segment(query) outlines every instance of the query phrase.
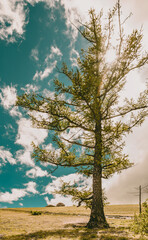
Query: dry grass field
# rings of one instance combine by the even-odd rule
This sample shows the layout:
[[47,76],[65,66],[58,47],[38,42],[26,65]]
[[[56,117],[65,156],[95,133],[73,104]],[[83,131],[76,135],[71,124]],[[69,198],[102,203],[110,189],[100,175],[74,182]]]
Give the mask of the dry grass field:
[[[106,230],[89,230],[85,228],[85,226],[89,218],[90,211],[82,207],[54,207],[32,208],[3,209],[0,209],[0,239],[5,240],[26,240],[35,240],[39,239],[50,240],[89,240],[94,239],[107,240],[115,240],[138,239],[146,239],[146,237],[140,238],[132,233],[129,228],[132,221],[132,219],[126,219],[126,217],[134,216],[134,214],[138,212],[138,205],[114,205],[105,207],[105,212],[108,217],[108,221],[110,225],[110,228]],[[41,213],[41,215],[32,215],[30,211]]]

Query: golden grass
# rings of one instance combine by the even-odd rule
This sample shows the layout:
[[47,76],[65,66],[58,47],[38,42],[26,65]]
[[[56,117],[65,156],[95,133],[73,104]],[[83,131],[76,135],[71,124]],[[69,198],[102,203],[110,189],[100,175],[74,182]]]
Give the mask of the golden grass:
[[[36,211],[40,211],[44,213],[45,214],[52,214],[71,215],[80,215],[89,216],[90,214],[90,209],[86,209],[85,207],[81,207],[71,206],[69,207],[47,207],[29,208],[9,208],[10,211],[25,212]],[[130,216],[134,216],[134,214],[138,213],[139,209],[138,205],[134,204],[136,205],[109,205],[105,206],[105,214],[108,215],[113,215]],[[5,211],[8,209],[0,209],[0,210]]]
[[41,231],[39,230],[46,231],[52,228],[52,230],[60,227],[61,228],[65,226],[63,225],[74,223],[84,222],[88,220],[88,217],[81,216],[77,216],[63,215],[53,215],[55,214],[49,215],[43,214],[38,216],[34,216],[27,212],[19,212],[15,211],[7,210],[4,211],[0,210],[0,229],[0,234],[12,235],[20,233],[21,234],[25,233],[26,234],[30,233],[34,231]]
[[[56,214],[60,215],[58,214],[65,215],[76,215],[76,216],[80,215],[89,216],[90,212],[90,210],[85,208],[86,207],[81,207],[71,206],[69,207],[47,207],[25,208],[9,208],[9,212],[10,211],[21,212],[26,212],[30,213],[32,211],[40,211],[44,214]],[[7,211],[8,209],[0,209],[0,210],[5,211]]]
[[136,204],[130,205],[131,204],[127,205],[107,205],[105,208],[105,214],[110,215],[114,215],[129,216],[133,216],[139,212],[139,206]]
[[[43,208],[29,208],[7,209],[0,209],[0,239],[7,240],[25,240],[23,239],[32,240],[42,239],[47,240],[79,240],[102,239],[113,239],[117,240],[120,239],[117,235],[124,237],[122,240],[127,239],[127,233],[129,225],[132,220],[122,219],[108,219],[111,228],[102,232],[95,230],[89,230],[84,227],[89,219],[90,210],[83,207],[78,208],[76,207],[45,207]],[[133,215],[135,211],[138,211],[138,206],[125,205],[123,206],[107,206],[105,209],[106,214],[111,215],[118,215],[129,216]],[[41,211],[43,214],[35,216],[31,215],[31,211]],[[104,234],[111,234],[111,237],[103,238]]]

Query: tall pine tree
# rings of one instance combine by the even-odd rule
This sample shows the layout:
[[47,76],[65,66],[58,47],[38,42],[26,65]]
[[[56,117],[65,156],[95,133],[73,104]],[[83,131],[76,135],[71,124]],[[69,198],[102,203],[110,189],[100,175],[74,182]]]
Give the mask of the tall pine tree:
[[[60,72],[68,78],[69,82],[68,86],[57,79],[54,81],[55,87],[55,94],[54,98],[41,96],[35,93],[31,94],[25,94],[18,97],[17,104],[33,112],[30,115],[34,127],[46,129],[54,133],[53,141],[57,146],[58,151],[50,151],[34,145],[34,152],[33,157],[37,160],[50,163],[56,166],[75,167],[76,171],[92,178],[92,190],[83,194],[71,187],[71,194],[80,198],[80,201],[91,201],[91,214],[87,227],[91,228],[102,227],[108,227],[104,212],[102,190],[102,178],[107,178],[115,173],[127,168],[132,165],[129,161],[128,156],[123,153],[124,143],[123,137],[132,131],[132,128],[141,124],[148,114],[148,107],[147,90],[141,93],[137,101],[125,99],[124,103],[119,104],[119,100],[120,94],[126,82],[127,76],[130,72],[143,66],[148,63],[148,53],[142,53],[142,32],[135,29],[129,36],[124,36],[120,14],[120,2],[118,1],[114,8],[108,12],[108,17],[107,24],[102,24],[102,11],[98,16],[93,9],[89,11],[90,21],[84,24],[78,30],[82,37],[88,41],[89,45],[88,50],[82,50],[78,63],[77,69],[73,70],[69,70],[65,62]],[[114,21],[118,19],[119,26],[119,33],[115,44],[112,45],[112,40],[114,36]],[[116,53],[116,58],[110,63],[107,62],[107,53],[113,49]],[[69,139],[68,134],[71,130],[76,132],[80,131],[82,136],[75,134]],[[34,112],[42,113],[42,117],[38,118]],[[66,191],[64,186],[62,190],[70,194],[70,186]],[[65,95],[65,98],[61,98],[61,95]]]

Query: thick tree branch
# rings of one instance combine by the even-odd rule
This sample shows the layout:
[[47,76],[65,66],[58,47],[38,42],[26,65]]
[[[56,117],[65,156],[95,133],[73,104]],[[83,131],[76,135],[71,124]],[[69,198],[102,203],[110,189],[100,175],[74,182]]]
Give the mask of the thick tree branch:
[[81,205],[84,201],[88,201],[92,199],[93,197],[93,195],[89,196],[91,197],[84,198],[80,198],[80,202],[79,200],[77,207],[80,207]]

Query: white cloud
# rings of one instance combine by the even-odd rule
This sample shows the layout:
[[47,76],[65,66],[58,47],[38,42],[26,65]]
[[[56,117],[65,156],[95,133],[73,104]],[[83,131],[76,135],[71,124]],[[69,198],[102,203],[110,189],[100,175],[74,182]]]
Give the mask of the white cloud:
[[31,92],[37,92],[35,91],[39,90],[39,86],[31,84],[25,84],[27,85],[23,88],[20,89],[22,90],[26,93],[29,94]]
[[22,189],[13,189],[12,188],[11,193],[7,192],[3,193],[1,191],[0,196],[0,201],[3,202],[7,202],[12,204],[13,202],[18,200],[23,197],[27,195],[27,194],[26,190]]
[[39,52],[37,48],[33,49],[32,48],[31,54],[32,55],[30,55],[32,59],[34,59],[36,61],[40,60],[39,59],[39,55],[38,57],[39,53]]
[[81,174],[75,173],[74,174],[64,175],[66,176],[59,177],[55,179],[50,183],[46,186],[45,191],[46,194],[52,194],[54,198],[49,201],[48,197],[44,198],[46,200],[47,204],[51,204],[55,205],[59,202],[61,202],[65,204],[66,206],[70,206],[74,204],[74,203],[71,196],[68,196],[66,197],[59,194],[54,194],[55,189],[57,191],[58,191],[62,185],[63,182],[67,182],[70,185],[74,184],[76,182],[78,185],[78,190],[80,190],[84,188],[85,186],[87,190],[88,189],[91,188],[92,184],[92,182],[91,178],[87,178]]
[[[148,150],[147,146],[148,132],[148,119],[146,119],[146,120],[142,126],[134,129],[133,134],[131,134],[127,137],[126,142],[126,151],[129,155],[130,161],[135,163],[135,166],[124,171],[120,174],[114,176],[111,180],[107,180],[106,184],[108,185],[107,188],[107,193],[109,202],[113,204],[131,204],[138,203],[138,197],[131,193],[136,192],[135,188],[140,186],[141,185],[143,186],[148,185],[148,176],[147,172],[148,168]],[[148,195],[146,195],[142,194],[142,201],[145,201],[144,200]]]
[[[26,22],[27,9],[26,11],[25,8],[26,6],[25,1],[21,0],[6,0],[1,3],[1,7],[0,16],[1,16],[0,21],[2,25],[2,30],[1,28],[0,34],[1,38],[7,40],[8,36],[10,36],[11,41],[14,41],[15,37],[15,33],[20,37],[23,35]],[[88,14],[88,10],[92,7],[96,8],[97,9],[101,9],[101,7],[107,6],[109,7],[113,5],[113,3],[109,4],[110,1],[103,1],[103,5],[101,1],[93,0],[95,1],[87,0],[89,1],[81,0],[81,2],[78,0],[68,1],[70,0],[61,0],[61,6],[62,4],[64,6],[65,10],[66,23],[69,30],[67,33],[74,39],[76,38],[78,33],[75,27],[70,22],[75,23],[73,24],[78,25],[77,19],[81,18],[85,20]],[[50,8],[52,8],[56,7],[56,2],[60,4],[60,0],[26,0],[26,3],[33,5],[38,4],[36,3],[42,2],[46,3]],[[8,22],[10,26],[6,27]]]
[[77,58],[81,57],[80,56],[78,52],[73,48],[70,53],[70,61],[72,62],[72,66],[76,66],[77,67],[78,66],[77,62]]
[[33,77],[33,80],[37,80],[40,76],[38,70]]
[[45,170],[43,170],[39,167],[37,166],[31,169],[26,172],[26,175],[31,178],[42,177],[46,177],[44,176],[48,177],[49,175],[47,171]]
[[23,33],[24,33],[24,29],[26,22],[26,18],[27,10],[25,10],[25,1],[21,0],[7,0],[3,1],[4,0],[0,1],[0,22],[1,26],[0,33],[0,37],[3,41],[4,40],[11,42],[15,41],[16,37],[22,37]]
[[44,0],[25,0],[32,5],[33,5],[40,2],[44,2]]
[[14,142],[21,145],[25,148],[31,149],[30,145],[33,141],[36,145],[38,145],[44,142],[45,139],[48,135],[48,130],[44,129],[40,129],[34,128],[32,126],[31,120],[29,119],[21,118],[18,122],[17,120],[18,128],[18,134],[16,138],[16,142]]
[[48,130],[42,129],[37,129],[32,127],[32,125],[31,120],[23,118],[22,118],[17,122],[18,124],[18,132],[15,143],[21,145],[25,148],[24,150],[20,150],[16,152],[16,156],[18,160],[19,161],[23,164],[34,166],[34,163],[32,159],[31,158],[31,154],[33,150],[31,143],[33,142],[37,145],[38,145],[44,142],[45,139],[48,135]]
[[57,46],[51,46],[51,51],[50,49],[51,53],[48,55],[47,56],[45,60],[45,61],[47,64],[49,60],[55,58],[56,56],[60,56],[61,57],[63,55],[60,50]]
[[36,189],[36,183],[34,182],[30,182],[26,184],[23,185],[27,187],[26,188],[18,189],[14,188],[10,191],[12,192],[4,192],[6,193],[0,192],[0,202],[6,202],[11,204],[15,201],[17,201],[28,195],[30,195],[30,193],[36,194],[39,192]]
[[[45,146],[45,150],[53,152],[52,151],[54,152],[55,150],[56,157],[57,159],[60,155],[60,148],[56,149],[53,147],[52,143],[49,144]],[[51,166],[53,165],[51,164],[50,164]],[[55,166],[54,163],[53,166]]]
[[[103,7],[104,12],[113,7],[117,0],[112,1],[108,0],[100,1],[102,0],[80,0],[82,1],[76,0],[60,0],[62,1],[56,0],[4,0],[6,1],[1,0],[0,5],[0,24],[1,22],[0,38],[8,41],[14,41],[17,34],[20,38],[23,35],[26,22],[26,17],[28,12],[27,8],[27,4],[35,5],[40,2],[44,2],[48,6],[51,8],[57,7],[56,4],[57,3],[61,4],[65,9],[65,13],[67,28],[69,29],[67,33],[74,41],[79,33],[74,26],[72,26],[71,22],[78,26],[78,19],[82,19],[83,23],[88,17],[88,10],[93,7],[96,11],[100,11]],[[135,27],[135,22],[137,27],[143,24],[148,25],[147,8],[147,0],[143,0],[142,5],[140,4],[138,0],[133,0],[129,1],[125,0],[121,2],[125,16],[126,17],[131,12],[133,12],[133,15],[130,21],[129,27]],[[148,35],[147,30],[147,25],[144,28],[145,34],[143,35]],[[145,37],[145,44],[147,45],[146,41],[147,37]]]
[[35,164],[32,158],[31,159],[32,149],[25,148],[27,149],[23,150],[18,150],[16,153],[16,157],[17,161],[21,163],[22,164],[23,164],[34,167],[35,165]]
[[0,91],[1,90],[0,96],[1,104],[4,108],[8,110],[9,109],[15,104],[17,97],[17,95],[16,88],[11,86],[12,87],[8,86],[2,89],[1,87]]
[[3,146],[0,146],[0,159],[2,159],[3,163],[2,161],[2,165],[4,162],[4,165],[7,161],[8,162],[13,165],[16,164],[16,161],[13,157],[12,153],[10,151],[6,150],[5,150]]
[[9,131],[11,133],[15,133],[15,128],[10,124],[6,124],[8,125],[4,125],[5,130],[7,131],[5,135],[9,135]]
[[36,189],[36,183],[31,181],[32,182],[29,182],[26,184],[23,185],[26,186],[26,191],[30,193],[36,194],[39,193]]
[[44,89],[43,92],[43,96],[48,97],[52,98],[50,99],[55,99],[55,92],[49,91],[51,90]]
[[60,202],[61,204],[61,201],[64,205],[65,203],[65,206],[70,206],[74,205],[74,202],[72,201],[72,197],[68,196],[70,197],[65,197],[59,194],[55,194],[53,199],[49,200],[48,197],[46,197],[44,198],[47,204],[50,205],[51,204],[52,205],[56,205]]
[[17,98],[17,92],[15,87],[5,86],[7,87],[1,88],[0,89],[1,90],[0,97],[0,103],[4,108],[5,109],[9,111],[9,113],[12,117],[16,116],[20,117],[23,115],[18,111],[18,107],[16,106],[14,106],[16,102]]
[[[60,134],[61,139],[64,143],[65,144],[68,146],[69,145],[70,145],[67,141],[63,140],[66,139],[69,140],[73,141],[74,140],[78,139],[81,140],[82,144],[83,142],[83,138],[82,138],[85,132],[84,131],[84,130],[76,128],[72,128],[68,131],[65,131]],[[63,137],[64,139],[63,139],[62,139]]]
[[23,206],[23,203],[19,203],[20,206]]
[[43,80],[43,79],[48,77],[50,74],[51,73],[52,73],[54,68],[55,68],[57,61],[55,61],[50,67],[46,67],[42,73],[42,70],[39,74],[41,80]]
[[[62,54],[60,50],[57,46],[51,46],[50,54],[46,56],[48,57],[45,58],[44,65],[45,67],[43,71],[36,71],[36,72],[33,77],[33,80],[40,80],[38,79],[42,80],[48,77],[53,71],[56,66],[57,62],[57,60],[54,60],[58,57],[61,57],[62,55]],[[50,61],[52,60],[53,62]]]
[[51,46],[51,54],[61,56],[63,55],[60,50],[57,46],[53,47],[55,46]]
[[48,206],[50,203],[50,201],[47,196],[44,198]]
[[16,106],[12,108],[9,112],[12,117],[17,116],[20,118],[22,117],[22,116],[21,112],[18,111],[18,107]]
[[33,79],[33,80],[37,80],[38,79],[43,80],[43,79],[48,77],[53,71],[56,66],[57,62],[58,61],[54,61],[54,62],[49,65],[51,66],[47,66],[44,70],[44,71],[37,72],[39,71],[37,71],[34,76]]

